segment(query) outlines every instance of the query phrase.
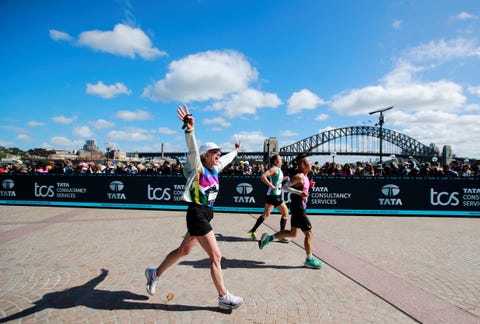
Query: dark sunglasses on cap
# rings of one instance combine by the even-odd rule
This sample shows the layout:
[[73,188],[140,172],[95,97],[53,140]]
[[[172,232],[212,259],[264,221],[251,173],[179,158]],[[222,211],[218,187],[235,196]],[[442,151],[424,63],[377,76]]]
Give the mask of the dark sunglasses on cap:
[[207,151],[210,153],[216,154],[221,153],[221,150],[219,149],[214,149]]

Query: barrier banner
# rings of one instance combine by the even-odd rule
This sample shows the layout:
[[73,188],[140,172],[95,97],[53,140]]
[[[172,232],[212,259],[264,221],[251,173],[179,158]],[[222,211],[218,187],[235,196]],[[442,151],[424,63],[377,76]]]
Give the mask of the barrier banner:
[[[480,178],[468,177],[462,178],[352,177],[314,177],[315,185],[311,190],[307,205],[309,214],[410,215],[454,216],[480,216]],[[0,204],[129,208],[186,210],[187,204],[182,198],[186,179],[181,175],[75,175],[33,174],[1,174]],[[262,213],[267,189],[258,176],[220,176],[220,192],[215,204],[215,211]],[[290,203],[290,194],[283,193],[284,202]]]

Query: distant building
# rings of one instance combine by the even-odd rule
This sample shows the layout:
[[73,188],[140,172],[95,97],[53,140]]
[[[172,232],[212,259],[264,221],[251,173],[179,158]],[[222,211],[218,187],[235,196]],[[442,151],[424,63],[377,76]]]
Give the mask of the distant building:
[[111,151],[112,157],[113,159],[118,160],[125,161],[127,158],[127,153],[124,151],[117,150],[113,150]]
[[71,151],[65,150],[56,150],[54,154],[49,155],[48,158],[50,160],[63,160],[68,159],[73,160],[77,159],[77,153],[79,153],[75,150]]
[[97,160],[104,159],[104,156],[102,152],[100,151],[93,151],[79,150],[76,158],[78,159],[85,160]]
[[7,155],[4,159],[3,157],[0,162],[3,164],[11,164],[22,163],[21,156],[14,155],[8,154]]
[[87,160],[85,159],[96,160],[102,159],[105,157],[104,156],[100,149],[95,140],[86,140],[86,142],[83,147],[83,150],[79,150],[77,156],[78,159]]
[[268,154],[269,157],[279,152],[279,148],[278,141],[276,137],[268,137],[270,138],[266,139],[265,138],[263,151]]
[[83,150],[85,151],[92,152],[96,152],[100,151],[100,150],[95,140],[87,140],[85,145],[83,146]]

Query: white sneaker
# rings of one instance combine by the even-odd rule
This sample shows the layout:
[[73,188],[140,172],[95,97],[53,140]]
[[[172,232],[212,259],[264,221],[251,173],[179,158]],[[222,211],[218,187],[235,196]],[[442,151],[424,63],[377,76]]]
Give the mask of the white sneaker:
[[224,309],[235,309],[242,305],[244,301],[242,297],[235,296],[227,291],[226,295],[222,297],[218,297],[218,304],[219,308]]
[[145,270],[145,274],[147,281],[146,286],[146,290],[150,295],[154,295],[156,291],[156,286],[158,283],[159,279],[156,275],[156,268],[148,268]]

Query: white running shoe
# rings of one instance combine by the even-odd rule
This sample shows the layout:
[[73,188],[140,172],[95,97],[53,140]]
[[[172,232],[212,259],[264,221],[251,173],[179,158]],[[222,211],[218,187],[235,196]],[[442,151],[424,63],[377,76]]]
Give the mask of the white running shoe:
[[145,270],[145,274],[147,281],[146,286],[146,290],[150,295],[154,295],[156,291],[156,286],[158,283],[159,279],[156,275],[156,268],[148,268]]
[[222,297],[218,297],[218,307],[222,309],[235,309],[242,305],[244,301],[242,297],[235,296],[227,291],[226,295]]

